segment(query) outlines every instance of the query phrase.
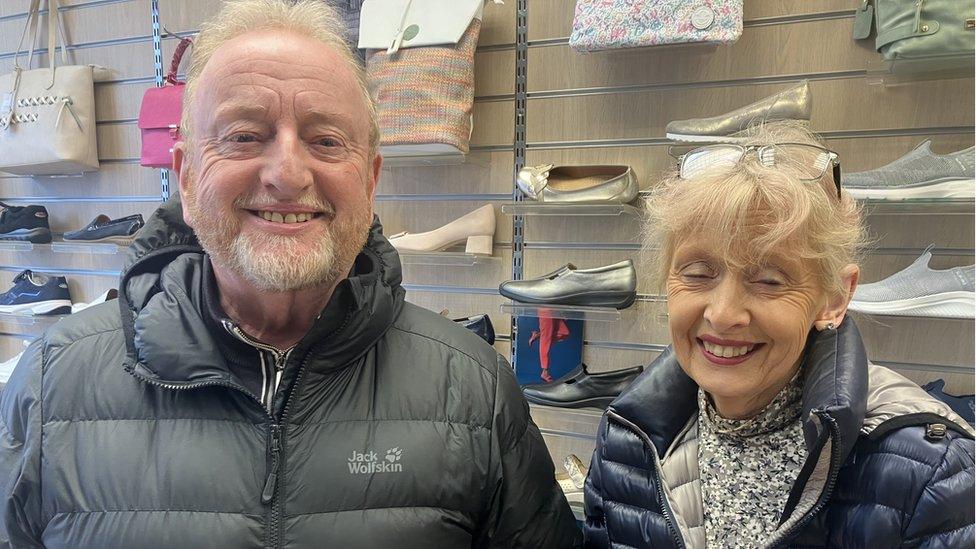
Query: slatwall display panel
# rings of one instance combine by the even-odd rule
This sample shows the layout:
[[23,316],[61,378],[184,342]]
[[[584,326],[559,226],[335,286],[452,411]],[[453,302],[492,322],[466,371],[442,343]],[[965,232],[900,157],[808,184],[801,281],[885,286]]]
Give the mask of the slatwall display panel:
[[[22,18],[29,8],[30,0],[4,0],[0,5],[0,19],[13,18]],[[105,2],[105,0],[59,0],[63,9],[77,9],[89,4],[95,3],[96,4]],[[46,10],[46,6],[42,5],[42,10]]]
[[[853,17],[840,20],[820,20],[747,27],[735,46],[642,48],[579,54],[563,43],[529,49],[529,65],[534,68],[559,66],[567,70],[529,70],[529,92],[641,85],[666,86],[698,86],[704,83],[734,80],[793,78],[798,74],[825,76],[863,70],[876,54],[870,47],[855,46],[851,40],[853,21]],[[750,51],[750,55],[742,56],[741,51]],[[633,70],[637,65],[643,68],[638,71]],[[781,55],[788,50],[791,55]]]
[[[150,3],[146,0],[112,1],[73,1],[65,2],[62,12],[68,44],[69,64],[96,64],[109,70],[95,86],[96,112],[99,157],[102,164],[98,171],[77,176],[32,178],[7,175],[0,176],[0,199],[13,205],[42,204],[48,208],[52,233],[81,229],[100,213],[116,218],[136,213],[148,217],[158,207],[160,194],[160,171],[139,167],[140,135],[135,123],[143,92],[153,84],[154,73],[151,34]],[[30,252],[0,251],[0,285],[5,290],[14,276],[25,267],[47,274],[66,274],[74,302],[88,302],[118,284],[118,274],[124,260],[124,253],[94,254],[89,252],[55,253],[50,245],[38,245]],[[23,15],[29,2],[18,0],[2,0],[0,8],[0,72],[9,71],[13,65],[13,54],[26,19]],[[16,334],[0,337],[0,359],[17,353],[22,340],[40,334],[50,323],[48,319],[21,319],[0,316],[0,334]],[[38,56],[34,63],[48,63],[45,53]],[[42,24],[40,41],[45,42],[46,25]]]
[[[718,115],[777,93],[790,85],[777,83],[631,92],[565,97],[530,99],[527,129],[529,142],[551,142],[664,137],[666,124],[673,119]],[[967,99],[974,95],[972,78],[909,83],[897,87],[883,88],[868,85],[864,78],[839,78],[809,82],[814,105],[810,127],[818,131],[889,130],[917,127],[956,127],[973,125],[973,102]]]
[[459,288],[469,288],[479,291],[493,291],[497,293],[498,281],[508,279],[511,271],[511,248],[506,248],[495,249],[493,259],[471,266],[420,265],[407,263],[403,265],[403,280],[405,284],[446,287],[450,289]]
[[[880,253],[884,250],[898,250],[912,260],[919,255],[925,247],[931,244],[942,250],[961,252],[963,256],[971,255],[974,239],[974,230],[972,214],[959,211],[951,212],[940,212],[941,207],[926,206],[915,211],[905,208],[889,208],[874,204],[867,207],[867,222],[873,243],[873,255]],[[971,205],[961,205],[960,210],[971,208]],[[906,232],[905,225],[910,225],[912,230]]]
[[482,27],[480,32],[478,48],[512,45],[515,43],[515,2],[506,2],[502,4],[497,4],[489,1],[485,6],[483,14]]
[[563,463],[566,456],[574,453],[588,468],[595,444],[601,412],[597,409],[568,409],[530,404],[530,415],[542,433],[553,460],[557,474],[566,472]]
[[509,316],[500,314],[500,305],[508,300],[496,294],[470,291],[455,291],[451,289],[435,291],[414,289],[410,283],[405,283],[407,289],[406,300],[419,306],[437,313],[447,310],[451,319],[463,318],[480,314],[488,314],[496,333],[496,337],[501,336],[506,338],[509,334]]
[[[803,17],[824,16],[838,12],[846,12],[853,13],[853,3],[849,0],[752,0],[744,2],[744,18],[746,22],[760,23],[771,18],[787,17],[799,19]],[[541,40],[568,39],[571,33],[575,3],[567,0],[531,0],[530,5],[528,35],[530,43]]]
[[409,198],[418,198],[413,195],[445,194],[449,195],[460,194],[465,195],[498,194],[511,195],[512,177],[514,163],[511,151],[499,152],[472,152],[465,159],[463,164],[440,166],[398,167],[383,167],[376,193],[383,199],[395,200],[405,194]]
[[[80,4],[72,9],[62,9],[65,32],[69,46],[83,46],[101,42],[114,41],[151,36],[150,15],[150,2],[146,0],[130,0],[121,2]],[[23,30],[25,17],[0,20],[0,52],[12,52],[16,47]],[[46,16],[45,14],[39,32],[41,43],[46,44]],[[111,58],[97,64],[111,67]]]
[[[140,41],[128,41],[122,44],[115,44],[78,47],[69,47],[71,64],[92,64],[108,69],[108,75],[99,81],[102,83],[139,80],[149,85],[154,79],[154,69],[152,64],[153,52],[151,37],[146,37]],[[14,59],[11,52],[0,56],[0,73],[10,72],[14,65]],[[46,49],[44,53],[35,52],[34,67],[49,65]],[[26,58],[23,54],[20,59],[21,66],[26,67]],[[146,59],[151,60],[147,65]],[[59,54],[58,63],[61,63]]]
[[146,200],[156,200],[160,192],[160,179],[158,171],[140,167],[137,158],[131,162],[119,163],[103,163],[98,171],[85,173],[83,176],[58,178],[48,177],[33,178],[8,175],[0,175],[0,201],[20,205],[26,203],[16,197],[68,197],[94,199],[104,198],[110,200],[121,196],[132,197],[137,196]]

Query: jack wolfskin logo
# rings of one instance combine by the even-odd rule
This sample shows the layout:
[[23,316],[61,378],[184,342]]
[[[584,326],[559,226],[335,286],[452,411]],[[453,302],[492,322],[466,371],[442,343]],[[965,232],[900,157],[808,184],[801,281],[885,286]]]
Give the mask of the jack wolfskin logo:
[[398,463],[402,457],[402,450],[398,447],[393,447],[388,450],[383,458],[374,451],[359,452],[353,451],[347,462],[350,474],[396,473],[403,472],[403,463]]

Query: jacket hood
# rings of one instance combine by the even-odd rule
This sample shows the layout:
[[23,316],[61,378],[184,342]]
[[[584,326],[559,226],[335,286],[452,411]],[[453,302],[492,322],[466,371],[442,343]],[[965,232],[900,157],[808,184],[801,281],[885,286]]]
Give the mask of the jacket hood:
[[[803,428],[807,449],[813,448],[825,429],[820,418],[824,414],[833,421],[838,431],[841,455],[847,457],[860,434],[868,434],[883,425],[904,426],[906,421],[935,416],[945,419],[956,429],[971,436],[972,429],[946,405],[930,397],[914,383],[887,369],[869,364],[860,334],[853,320],[848,317],[835,331],[810,331],[801,369],[804,376],[802,407]],[[671,443],[697,411],[697,384],[682,370],[669,346],[634,382],[611,403],[610,410],[634,424],[647,434],[660,456],[664,456]]]
[[[202,286],[206,256],[191,228],[184,222],[179,197],[162,204],[148,221],[128,250],[119,288],[119,302],[127,348],[126,369],[148,379],[174,384],[216,381],[227,378],[229,371],[204,320]],[[330,301],[295,349],[298,354],[313,353],[315,367],[326,368],[342,366],[365,352],[382,336],[398,315],[404,300],[400,262],[396,252],[383,235],[379,219],[375,215],[366,243],[356,260],[351,275],[338,285]]]

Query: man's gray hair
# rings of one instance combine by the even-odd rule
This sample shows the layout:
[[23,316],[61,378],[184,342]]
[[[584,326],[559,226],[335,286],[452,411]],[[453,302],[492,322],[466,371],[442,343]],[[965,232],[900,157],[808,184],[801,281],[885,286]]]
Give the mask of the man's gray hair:
[[379,141],[379,132],[375,107],[370,94],[365,71],[361,63],[353,54],[345,39],[346,32],[336,11],[323,0],[226,0],[215,17],[203,24],[195,40],[183,99],[181,133],[188,144],[192,142],[191,106],[196,92],[197,81],[209,59],[220,46],[233,38],[254,30],[281,30],[294,32],[320,41],[329,47],[346,63],[356,76],[369,117],[369,144],[371,157],[377,152]]

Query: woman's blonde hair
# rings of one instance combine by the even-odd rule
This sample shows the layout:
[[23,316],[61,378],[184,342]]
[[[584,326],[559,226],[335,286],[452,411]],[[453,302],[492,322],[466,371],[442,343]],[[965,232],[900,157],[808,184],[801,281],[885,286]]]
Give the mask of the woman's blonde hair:
[[[680,179],[677,167],[665,174],[662,182],[651,193],[646,202],[648,214],[642,232],[642,262],[655,273],[660,287],[665,288],[674,252],[679,244],[689,237],[704,237],[717,244],[728,265],[739,268],[760,263],[775,251],[786,252],[792,257],[806,261],[814,266],[816,278],[828,295],[839,295],[845,292],[840,272],[846,265],[858,262],[859,255],[868,242],[861,207],[845,192],[838,198],[831,169],[818,181],[802,181],[789,160],[777,157],[775,166],[765,167],[760,163],[755,152],[750,152],[732,170],[712,170],[690,179]],[[752,127],[744,136],[748,145],[795,143],[823,146],[822,141],[805,126],[796,122],[776,122]]]
[[370,94],[365,71],[361,63],[353,54],[345,39],[345,30],[335,10],[322,0],[226,0],[216,15],[204,24],[194,40],[191,63],[187,73],[187,81],[184,93],[181,132],[186,140],[192,140],[191,105],[196,91],[197,81],[205,66],[215,51],[226,42],[248,32],[258,30],[274,30],[289,31],[318,40],[332,49],[352,71],[356,78],[369,118],[369,143],[371,155],[376,153],[379,142],[379,133],[376,110]]

